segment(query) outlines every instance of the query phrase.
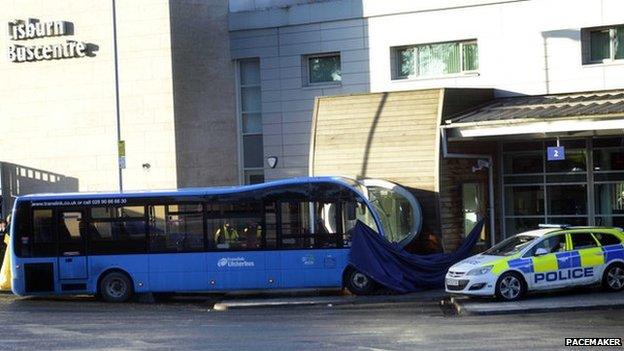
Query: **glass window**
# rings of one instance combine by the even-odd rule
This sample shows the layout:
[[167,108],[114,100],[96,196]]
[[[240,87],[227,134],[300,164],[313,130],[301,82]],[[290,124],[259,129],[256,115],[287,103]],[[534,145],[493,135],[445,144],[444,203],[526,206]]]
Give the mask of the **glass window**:
[[572,234],[571,234],[573,249],[576,250],[588,248],[597,247],[598,245],[591,234],[589,233],[574,233]]
[[584,183],[583,185],[553,185],[547,186],[548,208],[548,214],[557,215],[587,215],[587,187]]
[[281,208],[281,229],[282,233],[281,242],[282,248],[288,249],[311,248],[333,248],[342,246],[342,233],[341,223],[339,219],[341,215],[340,205],[336,203],[306,202],[286,202],[280,204]]
[[180,205],[158,206],[150,206],[150,216],[149,220],[150,238],[150,250],[153,252],[190,252],[203,251],[204,247],[204,239],[203,214],[196,209],[202,205],[197,204],[195,205]]
[[594,193],[595,199],[595,210],[596,214],[605,214],[610,215],[615,214],[620,215],[624,215],[624,182],[613,184],[596,184]]
[[146,223],[142,220],[125,221],[121,220],[103,222],[95,221],[91,222],[88,229],[90,241],[89,242],[89,254],[101,254],[144,253],[146,242]]
[[603,171],[624,171],[624,138],[614,138],[610,139],[596,139],[594,143],[593,159],[594,163],[594,170],[598,172]]
[[442,44],[435,44],[418,46],[417,53],[417,68],[418,76],[434,76],[447,74],[460,73],[460,62],[459,43],[444,43]]
[[546,172],[550,173],[561,172],[585,172],[587,168],[586,163],[586,151],[577,149],[565,149],[565,160],[553,161],[548,161],[546,164]]
[[621,244],[622,243],[620,239],[615,236],[616,235],[605,233],[593,233],[594,237],[599,241],[602,246],[615,245]]
[[61,221],[58,229],[59,231],[59,241],[70,241],[80,239],[81,235],[81,231],[80,229],[82,218],[81,212],[63,212],[61,216]]
[[[32,257],[56,256],[56,241],[53,232],[52,210],[46,209],[37,209],[33,211],[33,228]],[[25,245],[28,243],[21,242]]]
[[469,43],[463,43],[462,45],[463,53],[462,51],[463,59],[463,64],[462,71],[474,71],[479,69],[478,60],[478,48],[476,42],[471,42]]
[[544,195],[543,186],[514,186],[505,188],[505,215],[524,216],[544,215]]
[[503,256],[508,256],[513,255],[519,252],[530,244],[537,237],[526,235],[517,235],[504,240],[491,248],[482,253],[486,255]]
[[601,226],[614,227],[624,228],[624,216],[598,216],[595,218],[596,224],[597,226]]
[[610,28],[588,29],[584,29],[583,32],[586,39],[583,40],[589,40],[589,55],[588,59],[589,63],[593,63],[619,59],[624,59],[624,26],[615,26]]
[[425,77],[459,73],[463,71],[473,71],[478,70],[478,47],[475,41],[457,42],[438,43],[417,45],[409,47],[396,48],[395,52],[397,68],[396,78],[405,78],[413,76],[420,76]]
[[622,26],[614,28],[615,36],[614,41],[615,59],[624,59],[624,26]]
[[539,224],[544,223],[546,219],[543,217],[527,218],[521,217],[523,218],[507,218],[505,222],[506,235],[514,235],[520,233],[537,228]]
[[405,77],[412,76],[416,75],[416,72],[414,64],[415,60],[415,52],[417,50],[413,47],[411,48],[405,48],[397,49],[398,74],[399,77]]
[[382,187],[374,186],[367,186],[369,201],[379,215],[386,238],[391,242],[398,243],[410,235],[413,227],[413,208],[407,199],[402,195],[394,191]]
[[503,158],[504,168],[504,174],[518,174],[543,173],[543,153],[540,151],[535,151],[533,152],[524,152],[505,154]]
[[259,60],[255,59],[248,60],[240,60],[240,73],[241,85],[245,86],[256,85],[260,85],[260,64]]
[[262,100],[260,70],[260,59],[246,59],[239,61],[240,88],[239,93],[240,121],[242,138],[240,142],[243,155],[243,176],[246,177],[246,172],[252,169],[263,176],[263,164],[264,156],[263,141]]
[[544,239],[533,247],[529,251],[525,256],[526,257],[534,256],[538,248],[543,248],[549,253],[554,253],[566,251],[566,241],[565,234],[558,234]]
[[244,135],[243,138],[243,150],[244,168],[263,168],[263,135]]
[[246,134],[262,133],[263,131],[261,113],[243,113],[243,133]]
[[262,170],[246,170],[244,173],[244,183],[247,184],[259,184],[264,182],[265,181],[264,174]]
[[328,54],[330,55],[309,56],[307,57],[308,65],[308,81],[310,84],[329,83],[336,83],[341,81],[341,63],[340,54]]
[[91,217],[94,219],[104,219],[127,218],[140,218],[144,217],[144,206],[128,206],[124,207],[95,207],[91,209]]
[[601,61],[610,58],[610,33],[608,29],[604,30],[594,31],[590,32],[590,57],[591,61]]
[[263,209],[261,203],[237,203],[235,204],[213,204],[209,206],[207,223],[208,229],[208,239],[212,248],[223,250],[244,250],[264,248],[263,241]]

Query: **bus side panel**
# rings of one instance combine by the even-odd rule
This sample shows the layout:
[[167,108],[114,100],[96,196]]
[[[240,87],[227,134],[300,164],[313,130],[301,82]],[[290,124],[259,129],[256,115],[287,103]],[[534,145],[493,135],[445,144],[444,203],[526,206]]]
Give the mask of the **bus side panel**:
[[215,252],[207,254],[207,268],[210,282],[212,286],[210,290],[234,290],[257,289],[264,289],[268,288],[266,257],[268,252],[262,251],[230,251],[226,252]]
[[88,260],[89,264],[89,271],[88,292],[95,294],[97,290],[98,279],[101,277],[101,274],[110,269],[118,269],[128,273],[133,281],[135,292],[140,293],[149,292],[148,261],[148,254],[126,255],[99,255],[89,256]]
[[207,278],[205,253],[173,253],[169,254],[153,254],[149,256],[149,273],[150,291],[157,292],[182,292],[203,291],[208,290],[209,286]]
[[289,288],[333,287],[340,287],[342,284],[342,274],[347,262],[348,249],[318,249],[314,250],[286,250],[281,253],[281,262],[284,287]]
[[[17,295],[23,296],[28,295],[49,295],[57,293],[58,283],[58,277],[57,258],[19,258],[14,255],[12,258],[12,292]],[[37,274],[28,273],[29,268],[38,266],[51,267],[52,274]],[[43,273],[44,270],[39,271]]]

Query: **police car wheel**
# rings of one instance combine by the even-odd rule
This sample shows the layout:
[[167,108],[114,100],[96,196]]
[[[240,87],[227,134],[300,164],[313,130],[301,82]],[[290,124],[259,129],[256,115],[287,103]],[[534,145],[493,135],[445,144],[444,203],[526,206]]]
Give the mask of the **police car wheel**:
[[130,299],[133,293],[133,290],[131,280],[124,274],[120,272],[110,272],[101,279],[99,289],[99,293],[104,301],[111,302],[124,302]]
[[507,301],[514,301],[522,298],[526,290],[524,283],[522,279],[518,274],[509,272],[503,274],[498,280],[496,286],[496,296],[500,299]]
[[613,264],[615,265],[608,266],[603,275],[603,279],[602,283],[603,287],[610,291],[620,291],[624,289],[624,265],[618,264]]
[[356,295],[365,295],[370,294],[374,291],[376,287],[376,283],[369,277],[365,274],[357,270],[353,269],[347,274],[346,288],[352,293]]

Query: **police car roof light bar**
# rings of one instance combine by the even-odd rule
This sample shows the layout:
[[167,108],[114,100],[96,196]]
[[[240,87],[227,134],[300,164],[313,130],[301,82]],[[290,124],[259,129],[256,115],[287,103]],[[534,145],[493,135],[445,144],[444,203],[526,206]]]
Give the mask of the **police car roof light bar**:
[[541,228],[556,228],[567,229],[571,227],[571,225],[567,224],[539,224],[538,227]]

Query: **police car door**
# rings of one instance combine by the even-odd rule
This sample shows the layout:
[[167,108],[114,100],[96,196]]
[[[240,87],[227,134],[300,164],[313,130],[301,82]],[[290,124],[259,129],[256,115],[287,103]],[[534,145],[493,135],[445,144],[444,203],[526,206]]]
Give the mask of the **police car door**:
[[567,268],[567,260],[566,258],[569,254],[566,243],[566,235],[562,233],[546,237],[536,244],[532,249],[528,251],[524,257],[531,258],[533,266],[533,271],[527,275],[528,284],[531,286],[531,289],[548,289],[560,287],[565,284],[565,280],[560,279],[560,275],[559,271]]
[[600,273],[605,262],[604,258],[604,254],[602,249],[591,233],[587,232],[580,233],[571,233],[571,240],[573,251],[573,258],[578,256],[578,259],[573,259],[573,263],[575,263],[578,268],[576,273],[573,279],[580,284],[589,284],[595,281],[601,277]]

